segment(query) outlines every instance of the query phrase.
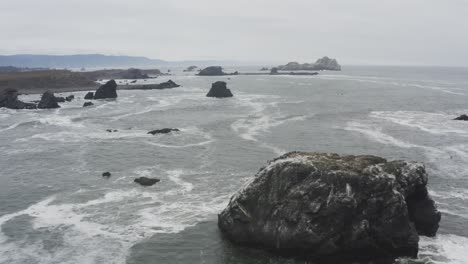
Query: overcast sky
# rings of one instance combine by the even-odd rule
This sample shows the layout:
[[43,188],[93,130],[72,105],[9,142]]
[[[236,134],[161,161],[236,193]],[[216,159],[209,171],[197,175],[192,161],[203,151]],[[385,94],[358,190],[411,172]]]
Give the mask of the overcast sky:
[[468,66],[468,0],[163,0],[0,0],[0,54],[17,54],[21,53],[52,54],[99,53],[113,55],[136,55],[169,60],[191,60],[204,59],[283,62],[291,61],[310,62],[321,56],[327,55],[336,58],[343,64],[379,64]]

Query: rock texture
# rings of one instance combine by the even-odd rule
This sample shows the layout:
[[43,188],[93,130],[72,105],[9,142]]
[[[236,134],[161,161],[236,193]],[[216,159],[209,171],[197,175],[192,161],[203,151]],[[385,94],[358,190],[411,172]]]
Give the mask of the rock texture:
[[108,81],[108,82],[97,89],[94,95],[94,99],[108,99],[117,98],[117,93],[116,91],[117,87],[117,83],[113,80]]
[[[57,99],[52,92],[48,91],[46,91],[42,96],[37,108],[42,109],[60,108],[58,102],[61,101],[61,100]],[[64,102],[65,100],[65,99],[63,100]]]
[[468,116],[464,114],[454,119],[455,120],[468,121]]
[[167,134],[173,132],[178,132],[181,130],[174,128],[163,128],[165,129],[155,130],[148,132],[148,134],[156,135],[157,134]]
[[169,81],[157,84],[138,85],[134,85],[123,88],[120,89],[131,90],[155,90],[170,89],[180,87],[180,85],[176,84],[174,81],[170,80]]
[[290,62],[286,65],[278,66],[278,70],[287,71],[297,71],[301,70],[308,71],[317,71],[324,70],[337,71],[341,71],[341,67],[338,63],[336,59],[332,59],[326,56],[320,59],[319,59],[314,63],[307,63],[301,64],[297,62]]
[[0,93],[0,108],[5,107],[5,108],[16,109],[35,109],[37,108],[36,104],[30,103],[25,103],[19,100],[18,99],[18,91],[15,89],[7,89],[1,92]]
[[87,107],[95,105],[91,102],[85,102],[83,105],[83,107]]
[[226,82],[220,81],[213,83],[211,88],[207,95],[207,97],[213,97],[220,98],[233,97],[233,95],[230,90],[230,89],[227,88],[227,86]]
[[268,249],[276,253],[314,259],[368,259],[384,259],[393,260],[398,256],[417,257],[419,235],[435,236],[441,216],[427,193],[426,185],[428,180],[424,165],[418,163],[402,161],[387,161],[383,158],[372,156],[340,156],[336,154],[293,152],[284,155],[271,162],[258,173],[251,183],[232,197],[226,209],[219,214],[218,225],[227,238],[238,244]]
[[93,92],[89,92],[85,95],[84,99],[87,100],[92,100],[94,97],[94,93]]
[[161,179],[153,178],[142,177],[135,179],[134,182],[139,184],[143,186],[151,186],[161,181],[159,180]]
[[205,68],[198,73],[198,75],[203,76],[220,76],[227,75],[224,71],[223,73],[223,68],[219,66],[211,66],[206,68]]
[[68,102],[72,102],[70,101],[74,100],[75,96],[74,95],[70,95],[68,96],[64,99]]

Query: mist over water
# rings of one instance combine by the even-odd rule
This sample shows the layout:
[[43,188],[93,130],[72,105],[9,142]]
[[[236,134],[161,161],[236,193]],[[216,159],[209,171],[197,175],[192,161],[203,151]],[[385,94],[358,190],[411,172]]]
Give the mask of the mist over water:
[[[267,253],[234,248],[221,238],[216,225],[217,215],[227,204],[231,196],[249,180],[266,162],[286,152],[295,150],[377,155],[390,159],[406,159],[424,162],[429,173],[429,190],[443,215],[440,230],[436,238],[420,238],[420,257],[430,257],[436,263],[463,264],[468,257],[468,162],[468,122],[451,120],[459,115],[468,112],[468,70],[456,68],[364,67],[345,67],[342,72],[324,72],[317,76],[246,76],[200,77],[186,75],[175,69],[175,75],[155,79],[157,83],[171,79],[183,87],[168,90],[118,91],[119,97],[113,101],[96,101],[94,107],[82,108],[84,92],[74,92],[76,99],[56,110],[20,110],[0,109],[0,221],[0,263],[267,263],[296,263],[292,260],[273,257]],[[205,98],[212,81],[225,80],[235,97],[227,99]],[[142,176],[161,178],[161,182],[152,187],[144,188],[133,183],[133,179]],[[148,131],[167,127],[177,128],[182,131],[166,135],[147,135]],[[109,170],[113,175],[108,181],[99,175]],[[39,95],[23,95],[22,100],[36,100]],[[225,70],[249,71],[254,70],[240,67]],[[118,129],[114,134],[105,129]]]

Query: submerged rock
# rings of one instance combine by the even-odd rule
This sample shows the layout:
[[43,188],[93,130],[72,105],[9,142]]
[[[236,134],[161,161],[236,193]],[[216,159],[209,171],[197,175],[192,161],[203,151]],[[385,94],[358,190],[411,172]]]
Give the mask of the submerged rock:
[[191,72],[198,68],[199,67],[192,65],[194,66],[189,66],[189,67],[183,70],[183,72]]
[[223,73],[223,68],[219,66],[211,66],[206,68],[205,68],[198,73],[198,75],[203,76],[220,76],[227,75],[224,71]]
[[40,101],[37,107],[40,109],[47,109],[56,108],[60,108],[59,104],[57,99],[52,92],[48,91],[46,91],[42,96]]
[[143,186],[151,186],[161,181],[159,180],[161,179],[153,178],[142,177],[135,179],[134,182],[139,184]]
[[89,92],[85,95],[84,99],[87,100],[92,100],[94,97],[94,93],[93,92]]
[[109,172],[104,172],[102,175],[102,177],[106,178],[110,178],[111,177],[111,173]]
[[468,116],[464,114],[454,119],[455,120],[468,121]]
[[111,80],[97,89],[94,95],[94,99],[108,99],[117,98],[117,93],[116,91],[117,87],[117,83],[114,81],[116,80]]
[[178,132],[181,130],[174,128],[163,128],[165,129],[155,130],[148,132],[148,134],[156,135],[157,134],[167,134],[173,132]]
[[383,158],[372,156],[340,156],[336,154],[293,152],[279,157],[260,170],[251,183],[232,197],[227,207],[218,215],[218,224],[223,233],[232,241],[241,245],[264,248],[280,254],[291,255],[308,259],[350,259],[355,260],[368,259],[385,259],[392,260],[400,256],[417,257],[419,234],[433,236],[437,231],[441,216],[427,192],[426,186],[428,179],[424,166],[420,163],[401,161],[387,161]]
[[36,109],[38,105],[31,103],[25,103],[19,100],[18,99],[18,91],[15,89],[7,89],[1,92],[0,93],[0,108],[5,107],[5,108],[16,109]]
[[83,105],[83,107],[87,107],[95,105],[91,102],[85,102]]
[[222,98],[229,97],[233,97],[233,95],[230,90],[230,89],[227,88],[227,86],[226,82],[220,81],[216,81],[218,82],[213,83],[211,88],[207,95],[205,96],[210,97]]

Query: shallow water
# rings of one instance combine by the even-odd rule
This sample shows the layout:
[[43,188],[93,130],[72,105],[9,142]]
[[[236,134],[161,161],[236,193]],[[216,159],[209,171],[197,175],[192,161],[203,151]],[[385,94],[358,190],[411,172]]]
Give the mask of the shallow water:
[[[0,110],[0,263],[295,263],[291,260],[273,257],[267,253],[236,248],[222,240],[216,228],[216,214],[225,207],[231,195],[253,176],[266,161],[288,151],[297,150],[379,155],[391,159],[407,159],[425,162],[430,176],[430,191],[444,216],[437,238],[421,238],[420,257],[429,257],[437,263],[466,263],[468,246],[468,122],[452,121],[459,114],[468,113],[468,70],[452,68],[347,67],[340,73],[323,73],[317,76],[249,76],[197,77],[180,74],[169,77],[184,87],[168,90],[137,91],[121,90],[116,101],[97,101],[93,107],[82,108],[84,92],[74,92],[77,99],[57,110]],[[226,80],[235,97],[228,99],[205,98],[211,83],[217,80]],[[145,188],[133,184],[133,179],[142,176],[158,177],[162,181],[153,187]],[[148,131],[166,127],[180,128],[181,132],[167,135],[147,135]],[[109,181],[100,176],[105,171],[113,172]],[[26,95],[23,100],[36,100],[38,95]],[[105,129],[118,129],[117,133],[108,133]],[[162,82],[169,78],[165,77],[153,81]]]

